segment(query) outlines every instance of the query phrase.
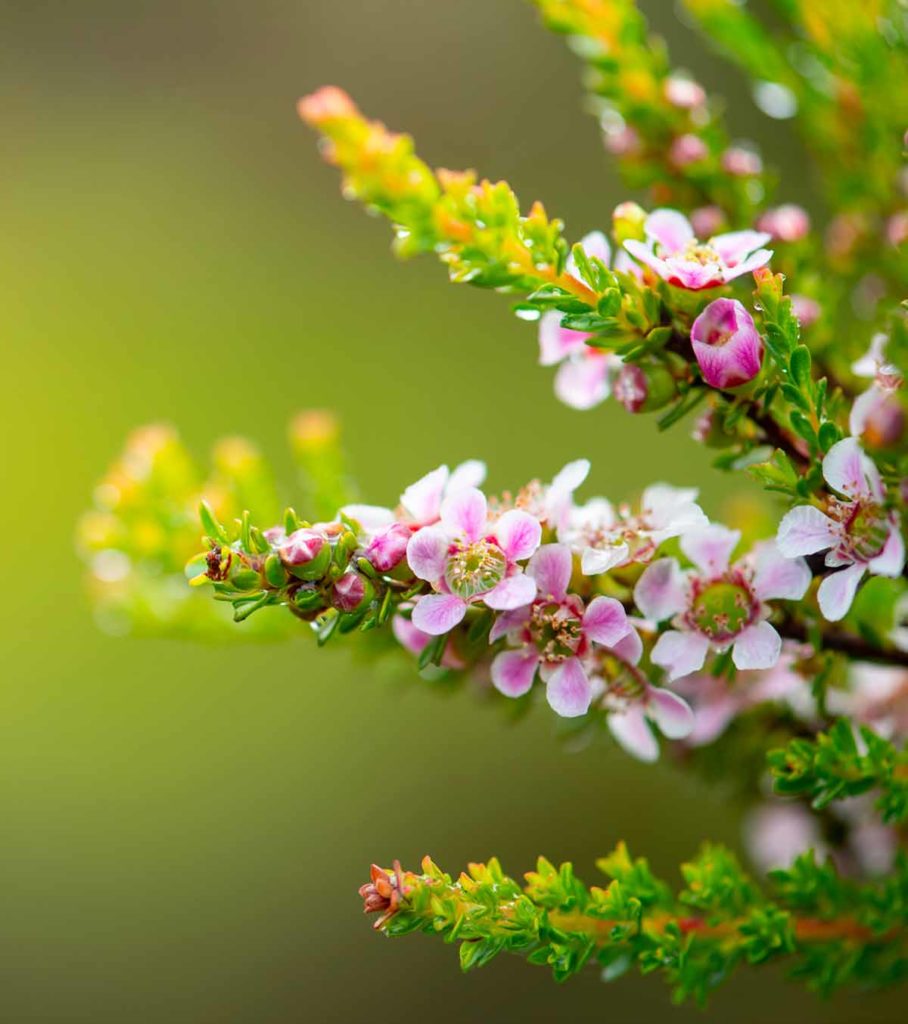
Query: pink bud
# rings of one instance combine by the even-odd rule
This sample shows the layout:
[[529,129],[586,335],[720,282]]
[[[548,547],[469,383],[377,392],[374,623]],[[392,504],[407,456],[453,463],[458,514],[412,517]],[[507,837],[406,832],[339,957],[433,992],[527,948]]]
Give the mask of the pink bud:
[[797,294],[793,294],[791,298],[793,310],[801,325],[802,329],[807,329],[818,320],[822,312],[820,304],[815,300],[807,296]]
[[289,535],[279,547],[279,554],[283,563],[288,566],[301,566],[309,563],[316,559],[326,542],[324,537],[318,532],[309,528],[301,528]]
[[714,205],[694,209],[690,216],[691,224],[698,238],[709,238],[720,233],[725,226],[725,215],[721,208]]
[[681,109],[692,109],[700,106],[705,102],[706,96],[704,89],[694,80],[683,76],[673,75],[666,79],[664,86],[665,96],[670,104]]
[[617,130],[606,131],[604,138],[605,147],[612,155],[623,156],[631,155],[639,151],[641,146],[639,134],[633,128],[625,126]]
[[742,147],[731,147],[722,154],[721,163],[722,169],[728,173],[737,176],[749,176],[761,173],[763,165],[760,156],[753,151]]
[[892,215],[886,223],[886,238],[890,245],[897,247],[908,241],[908,211],[901,211]]
[[648,386],[646,376],[641,367],[631,364],[623,364],[613,384],[613,393],[617,401],[629,412],[635,413],[641,410],[648,396]]
[[403,559],[406,553],[407,545],[412,534],[410,528],[401,523],[393,523],[374,535],[365,550],[364,556],[378,571],[384,573],[393,570]]
[[705,381],[711,386],[718,388],[736,387],[752,380],[760,371],[764,350],[763,342],[751,316],[740,302],[725,297],[712,301],[695,320],[691,330],[691,339],[695,357]]
[[372,586],[357,572],[347,572],[335,582],[332,593],[332,605],[341,612],[352,612],[356,611],[372,598]]
[[684,167],[702,160],[708,155],[708,149],[704,142],[696,135],[688,133],[675,138],[670,148],[669,157],[671,163],[678,167]]
[[795,204],[784,204],[778,207],[766,211],[757,222],[758,229],[769,233],[776,239],[786,242],[795,242],[805,237],[810,227],[809,216],[803,208]]

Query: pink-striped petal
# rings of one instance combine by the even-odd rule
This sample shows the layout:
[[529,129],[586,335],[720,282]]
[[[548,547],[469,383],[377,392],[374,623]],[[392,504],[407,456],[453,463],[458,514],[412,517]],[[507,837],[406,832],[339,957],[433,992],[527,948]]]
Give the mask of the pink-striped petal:
[[684,609],[687,598],[687,581],[675,558],[663,558],[652,563],[643,573],[637,583],[634,592],[634,600],[644,617],[655,622],[660,622],[671,617]]
[[754,271],[766,265],[773,255],[773,251],[765,249],[759,249],[741,262],[736,265],[725,270],[723,277],[726,282],[733,280],[746,274]]
[[541,539],[541,525],[535,517],[520,509],[511,509],[501,515],[494,525],[494,535],[497,542],[507,557],[509,562],[521,561],[530,557],[538,549]]
[[610,648],[629,632],[630,628],[625,610],[622,603],[611,597],[597,596],[589,604],[584,613],[582,621],[584,634],[594,642]]
[[576,717],[587,713],[592,697],[592,686],[578,658],[570,658],[561,664],[550,677],[546,689],[547,700],[554,711],[562,717]]
[[637,630],[631,627],[625,635],[611,647],[612,652],[626,662],[632,665],[637,665],[642,657],[643,651],[643,642]]
[[407,545],[407,561],[412,571],[418,578],[434,583],[443,577],[446,564],[449,542],[446,532],[439,526],[423,527],[412,535]]
[[827,621],[838,621],[844,617],[850,609],[858,586],[867,568],[865,563],[856,563],[848,567],[837,571],[824,578],[818,590],[818,601],[821,612]]
[[655,255],[650,246],[636,239],[629,239],[623,243],[626,251],[638,261],[648,266],[664,279],[668,277],[669,271],[666,261]]
[[681,550],[702,573],[713,576],[724,573],[728,568],[732,553],[740,540],[741,534],[739,530],[732,530],[720,525],[711,525],[685,533],[680,540]]
[[529,691],[535,678],[539,657],[535,651],[511,650],[499,653],[494,659],[491,666],[491,676],[493,684],[503,695],[514,698],[522,696]]
[[694,713],[686,701],[676,694],[666,689],[651,687],[648,692],[648,714],[656,723],[663,735],[670,739],[681,739],[690,735],[694,727]]
[[441,505],[441,523],[451,536],[462,536],[471,542],[478,540],[484,535],[488,516],[487,502],[484,494],[476,488],[466,488],[447,495]]
[[397,640],[405,649],[414,654],[419,654],[431,639],[429,635],[421,631],[408,619],[401,615],[395,615],[392,621],[392,632]]
[[811,582],[812,574],[806,562],[801,558],[785,558],[774,541],[759,546],[756,554],[755,573],[753,581],[753,591],[762,600],[783,599],[790,600],[800,600],[806,592]]
[[406,489],[401,496],[400,503],[404,510],[417,524],[424,525],[432,524],[439,518],[442,496],[449,477],[449,467],[442,465],[424,476]]
[[768,232],[749,230],[738,231],[725,233],[715,236],[708,241],[709,246],[715,250],[729,267],[733,267],[743,262],[747,256],[771,241],[772,237]]
[[783,518],[779,526],[776,539],[780,552],[787,558],[811,554],[828,549],[837,543],[836,523],[814,506],[798,506],[788,512]]
[[536,582],[538,595],[543,599],[552,598],[558,601],[564,598],[572,573],[573,561],[570,549],[566,544],[549,544],[541,547],[533,556],[527,567],[527,572]]
[[851,499],[866,498],[882,499],[884,495],[878,469],[872,459],[865,454],[855,438],[849,437],[835,443],[823,459],[823,476],[829,486]]
[[873,574],[895,578],[901,575],[905,565],[905,546],[901,531],[897,521],[889,524],[889,534],[882,550],[877,556],[868,563],[868,568]]
[[709,648],[708,640],[698,634],[671,630],[662,634],[651,652],[651,659],[653,663],[665,669],[670,679],[675,680],[702,668]]
[[512,633],[517,634],[525,628],[529,622],[530,608],[529,605],[502,612],[495,616],[489,635],[489,644],[493,643],[502,637]]
[[467,488],[480,488],[486,477],[487,468],[485,463],[479,460],[471,459],[458,464],[451,473],[447,483],[446,490],[451,493]]
[[753,625],[744,630],[735,642],[732,649],[732,660],[736,668],[743,670],[768,669],[774,666],[778,660],[781,650],[781,637],[772,625],[764,621]]
[[540,317],[538,338],[539,342],[539,364],[545,366],[555,365],[574,354],[582,352],[586,347],[585,341],[592,336],[588,333],[576,331],[560,326],[564,314],[551,310]]
[[651,212],[644,222],[644,229],[646,236],[661,245],[669,253],[675,253],[681,250],[695,237],[693,229],[688,219],[678,211],[668,208],[660,208]]
[[520,608],[531,603],[536,595],[536,582],[521,571],[506,578],[493,589],[481,597],[483,601],[489,608],[497,610],[509,610]]
[[696,261],[677,257],[668,257],[665,262],[666,266],[665,279],[671,283],[690,290],[699,290],[716,286],[722,283],[724,279],[721,265],[716,262],[702,264]]
[[659,759],[659,745],[647,721],[641,704],[635,703],[623,711],[609,714],[607,720],[608,727],[614,738],[626,752],[637,759],[646,763],[653,763]]
[[611,390],[608,359],[604,354],[587,349],[587,351],[562,363],[555,376],[554,389],[556,397],[563,403],[572,408],[583,411],[593,408],[609,397]]
[[412,613],[412,623],[418,629],[431,636],[443,635],[458,625],[464,619],[468,605],[461,599],[451,594],[434,594],[420,598]]

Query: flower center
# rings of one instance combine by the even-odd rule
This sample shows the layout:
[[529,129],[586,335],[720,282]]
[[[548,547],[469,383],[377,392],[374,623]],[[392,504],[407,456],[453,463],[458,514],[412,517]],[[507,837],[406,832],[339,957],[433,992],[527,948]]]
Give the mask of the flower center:
[[855,502],[845,523],[850,551],[859,561],[868,561],[881,553],[888,536],[888,523],[879,506],[872,502]]
[[562,603],[552,602],[538,602],[533,605],[530,615],[529,630],[534,643],[543,659],[550,662],[558,662],[563,661],[577,653],[582,639],[582,624],[580,619],[571,608]]
[[695,239],[691,239],[686,244],[679,254],[683,259],[692,261],[704,266],[723,262],[718,253],[714,248]]
[[488,592],[504,579],[507,569],[507,559],[501,549],[492,543],[483,540],[464,546],[456,546],[449,556],[445,572],[445,580],[452,593],[465,600]]
[[695,629],[715,643],[726,643],[740,634],[754,619],[759,609],[759,603],[747,582],[739,573],[732,572],[722,577],[706,582],[695,582],[687,615],[688,622]]

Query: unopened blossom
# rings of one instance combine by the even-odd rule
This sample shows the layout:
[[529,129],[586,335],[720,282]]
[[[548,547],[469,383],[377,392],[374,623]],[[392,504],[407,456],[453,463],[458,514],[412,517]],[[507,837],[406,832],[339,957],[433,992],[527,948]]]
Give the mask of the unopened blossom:
[[763,872],[789,867],[799,855],[812,848],[820,857],[827,852],[821,839],[816,819],[804,805],[795,803],[768,803],[759,806],[748,815],[744,824],[744,839],[751,859],[759,870]]
[[810,220],[807,211],[802,207],[796,204],[784,204],[765,211],[757,221],[757,228],[770,234],[773,239],[790,243],[801,240],[808,234],[810,227]]
[[698,240],[688,219],[678,211],[665,208],[652,211],[645,223],[646,243],[632,239],[625,241],[624,246],[633,257],[649,267],[669,283],[685,289],[694,290],[717,287],[765,265],[771,257],[772,252],[762,247],[771,237],[765,232],[746,230],[715,235],[705,243]]
[[891,216],[886,222],[885,229],[886,240],[894,247],[898,247],[904,244],[908,239],[908,211],[899,211]]
[[638,153],[641,148],[641,141],[639,133],[633,128],[623,124],[613,128],[606,128],[603,135],[605,147],[610,153],[616,156],[629,156]]
[[691,342],[696,360],[706,383],[717,388],[735,387],[749,382],[760,372],[764,351],[763,340],[750,314],[738,300],[726,298],[719,298],[710,303],[694,321],[691,330]]
[[409,525],[398,522],[394,522],[389,525],[381,527],[372,534],[363,551],[363,556],[381,573],[391,572],[404,560],[412,531]]
[[300,578],[312,580],[324,574],[331,559],[331,545],[325,533],[316,528],[301,528],[282,538],[277,550],[282,563],[289,571]]
[[726,173],[736,176],[750,176],[760,174],[763,168],[762,160],[758,154],[752,150],[742,147],[730,147],[721,155],[721,167]]
[[557,537],[581,557],[581,571],[586,575],[597,575],[630,562],[649,562],[662,543],[689,530],[707,525],[707,517],[696,502],[698,491],[692,488],[679,488],[660,483],[647,487],[642,494],[639,509],[635,511],[625,504],[616,508],[603,497],[593,498],[581,506],[571,507]]
[[680,75],[671,75],[665,80],[664,91],[666,98],[671,105],[681,109],[689,110],[704,105],[706,94],[702,86],[691,78]]
[[719,233],[721,228],[726,222],[726,216],[721,207],[714,205],[707,205],[693,210],[690,215],[690,222],[697,237],[709,237]]
[[587,713],[594,692],[583,661],[595,645],[612,647],[630,631],[624,606],[612,597],[596,596],[586,606],[580,597],[567,591],[572,572],[572,555],[567,545],[553,544],[540,547],[528,564],[527,575],[535,581],[536,596],[532,603],[499,615],[490,632],[490,643],[507,636],[509,648],[495,656],[491,670],[493,683],[500,692],[511,697],[521,696],[529,691],[538,672],[545,683],[547,700],[555,712],[565,717],[574,717]]
[[822,468],[824,478],[833,495],[828,498],[823,509],[810,505],[797,506],[787,513],[780,524],[777,537],[780,550],[790,557],[826,551],[825,565],[834,571],[823,579],[818,592],[820,610],[828,621],[838,621],[849,611],[859,584],[866,573],[897,578],[905,565],[905,551],[898,512],[885,508],[885,493],[876,463],[863,452],[856,438],[850,437],[837,442],[824,457]]
[[649,565],[635,587],[634,598],[643,616],[658,623],[670,619],[672,628],[661,635],[650,655],[653,663],[665,668],[671,680],[702,669],[709,651],[724,652],[730,648],[734,665],[739,669],[768,669],[777,663],[781,650],[781,636],[767,620],[770,610],[766,602],[774,599],[801,600],[811,580],[810,570],[803,559],[786,559],[772,542],[756,547],[752,556],[731,564],[730,557],[740,539],[740,533],[715,524],[683,533],[680,540],[681,551],[694,565],[694,569],[683,571],[675,558],[662,558]]
[[412,614],[413,625],[429,635],[441,635],[453,629],[464,617],[469,605],[480,601],[497,610],[513,609],[528,604],[536,595],[536,586],[532,577],[525,574],[518,563],[529,558],[540,545],[541,529],[539,521],[523,510],[511,509],[490,523],[486,496],[475,488],[466,488],[451,494],[442,502],[440,523],[418,530],[410,540],[407,551],[408,564],[416,576],[431,583],[436,593],[420,598]]
[[814,324],[820,317],[822,309],[819,303],[813,298],[795,293],[791,295],[792,309],[800,324],[801,328],[805,330]]
[[628,363],[623,365],[617,373],[613,388],[616,400],[629,412],[636,413],[642,410],[648,397],[649,389],[646,374],[640,366]]
[[709,155],[708,147],[698,135],[688,133],[674,138],[669,150],[669,160],[675,167],[683,168],[703,160]]
[[871,447],[876,449],[889,447],[895,444],[904,436],[906,424],[905,408],[897,395],[897,388],[886,388],[875,382],[854,400],[849,416],[849,430],[853,436],[863,438]]

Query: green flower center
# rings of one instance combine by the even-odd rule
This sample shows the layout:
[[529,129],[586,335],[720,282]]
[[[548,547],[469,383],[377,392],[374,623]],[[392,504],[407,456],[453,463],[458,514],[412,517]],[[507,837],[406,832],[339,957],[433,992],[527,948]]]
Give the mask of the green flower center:
[[868,561],[881,553],[888,535],[888,524],[879,507],[874,503],[862,502],[857,504],[847,524],[847,530],[853,554],[861,561]]
[[563,661],[575,654],[582,638],[582,622],[566,604],[552,602],[534,604],[530,616],[529,631],[540,654],[546,661],[553,662]]
[[445,572],[445,580],[452,593],[465,600],[488,592],[504,579],[507,571],[507,560],[500,548],[486,541],[477,541],[467,546],[458,548],[449,556]]
[[688,614],[689,621],[698,631],[715,642],[725,642],[739,635],[753,620],[758,604],[752,592],[742,579],[725,577],[705,584],[695,591]]

